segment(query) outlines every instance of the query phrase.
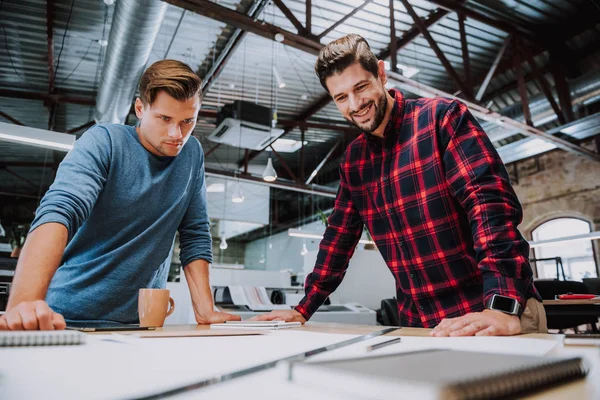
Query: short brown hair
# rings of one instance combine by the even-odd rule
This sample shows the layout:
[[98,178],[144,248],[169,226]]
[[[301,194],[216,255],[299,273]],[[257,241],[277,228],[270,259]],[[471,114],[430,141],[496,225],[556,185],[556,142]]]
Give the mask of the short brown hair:
[[349,34],[330,43],[321,49],[315,65],[315,71],[319,79],[322,86],[328,91],[325,83],[326,79],[341,72],[351,65],[357,62],[366,70],[370,72],[377,77],[378,73],[377,57],[373,54],[367,41],[359,35],[355,34]]
[[144,104],[151,105],[157,96],[158,92],[163,91],[177,100],[181,101],[186,100],[198,95],[202,98],[201,91],[201,87],[202,81],[187,64],[176,60],[162,60],[154,63],[146,69],[141,78],[139,86],[139,90],[140,98]]

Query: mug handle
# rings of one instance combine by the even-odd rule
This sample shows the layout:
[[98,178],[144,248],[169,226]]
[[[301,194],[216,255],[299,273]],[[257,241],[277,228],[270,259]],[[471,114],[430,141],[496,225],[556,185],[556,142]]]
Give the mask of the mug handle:
[[169,297],[169,309],[165,317],[165,318],[169,316],[174,312],[175,308],[175,303],[172,297]]

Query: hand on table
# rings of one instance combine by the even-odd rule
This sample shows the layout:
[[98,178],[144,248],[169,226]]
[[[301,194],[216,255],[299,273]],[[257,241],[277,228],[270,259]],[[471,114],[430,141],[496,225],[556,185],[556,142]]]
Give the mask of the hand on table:
[[429,335],[439,337],[452,336],[509,336],[521,333],[521,327],[520,320],[518,316],[506,314],[499,311],[491,310],[484,310],[484,311],[470,313],[460,317],[444,319],[434,329]]
[[294,310],[275,310],[268,313],[250,318],[250,320],[259,321],[272,321],[299,322],[303,324],[307,321],[298,311]]
[[55,312],[51,309],[45,301],[41,300],[34,301],[22,302],[8,311],[0,317],[0,330],[61,330],[65,329],[66,325],[65,321],[62,315]]
[[202,315],[196,314],[195,317],[198,324],[203,325],[217,323],[222,323],[226,321],[237,321],[241,320],[241,317],[236,315],[231,314],[222,312],[210,312]]

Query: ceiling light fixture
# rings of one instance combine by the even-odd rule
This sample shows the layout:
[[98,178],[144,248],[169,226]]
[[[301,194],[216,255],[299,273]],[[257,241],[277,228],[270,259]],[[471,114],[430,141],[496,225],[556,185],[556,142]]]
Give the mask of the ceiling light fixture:
[[267,165],[262,175],[263,176],[263,180],[270,182],[274,181],[277,179],[277,175],[276,171],[273,166],[271,157],[270,159],[269,157],[267,164]]
[[[299,229],[290,228],[289,230],[288,228],[288,236],[293,237],[298,237],[305,238],[316,239],[320,240],[324,238],[322,234],[304,232]],[[375,244],[375,242],[371,240],[364,239],[360,239],[358,243],[367,244]]]
[[73,148],[73,145],[76,139],[75,135],[51,131],[32,128],[6,123],[0,122],[0,140],[18,143],[67,152]]
[[226,250],[228,247],[228,245],[225,237],[223,237],[220,242],[219,248],[222,250]]
[[286,87],[286,83],[285,82],[282,78],[276,66],[273,66],[273,73],[276,79],[278,87],[281,89]]
[[245,197],[244,196],[239,182],[238,180],[235,184],[233,193],[232,198],[232,202],[235,203],[241,203],[243,202]]
[[302,249],[300,254],[302,255],[300,256],[305,256],[308,252],[308,250],[306,244],[307,243],[303,243]]

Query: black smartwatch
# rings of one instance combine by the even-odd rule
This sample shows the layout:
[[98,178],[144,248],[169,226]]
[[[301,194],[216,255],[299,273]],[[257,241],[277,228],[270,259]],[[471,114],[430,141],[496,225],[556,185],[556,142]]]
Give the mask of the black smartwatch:
[[518,315],[520,310],[520,304],[515,298],[494,294],[488,301],[486,305],[487,309],[499,311],[511,315]]

